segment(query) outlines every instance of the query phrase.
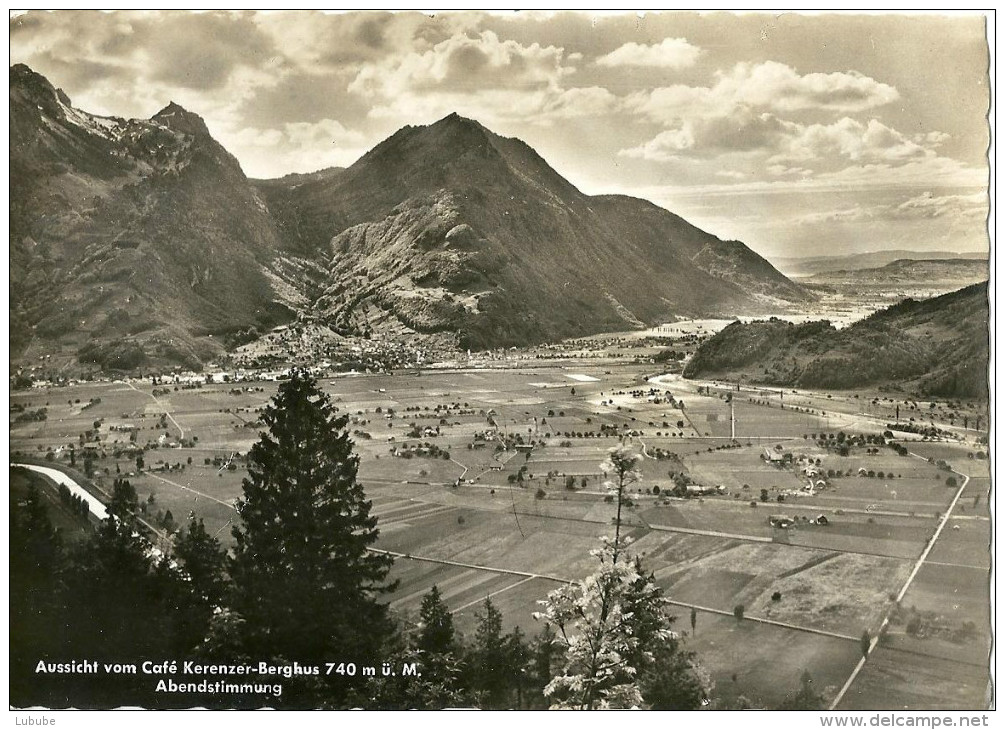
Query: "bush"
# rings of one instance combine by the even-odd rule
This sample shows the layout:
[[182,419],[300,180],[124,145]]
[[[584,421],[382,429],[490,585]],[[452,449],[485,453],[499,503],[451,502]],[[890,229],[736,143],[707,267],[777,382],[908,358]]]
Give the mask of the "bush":
[[781,600],[782,594],[778,591],[776,591],[772,593],[771,599],[773,602],[777,602]]
[[738,621],[742,620],[744,618],[745,608],[743,604],[737,604],[733,610],[733,614]]

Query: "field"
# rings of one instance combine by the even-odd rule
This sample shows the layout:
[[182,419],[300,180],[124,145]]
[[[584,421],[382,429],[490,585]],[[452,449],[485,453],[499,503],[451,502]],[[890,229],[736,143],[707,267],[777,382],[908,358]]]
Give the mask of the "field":
[[[692,606],[698,610],[697,632],[686,640],[716,680],[716,695],[727,701],[742,695],[758,706],[772,707],[797,688],[804,669],[829,701],[834,699],[860,659],[860,636],[890,622],[877,647],[838,705],[842,709],[982,707],[985,698],[990,631],[988,462],[971,456],[980,447],[971,440],[933,443],[899,438],[911,453],[855,445],[846,456],[817,440],[819,434],[878,435],[885,429],[885,412],[863,413],[864,394],[779,393],[684,381],[673,375],[647,380],[652,364],[607,360],[518,361],[494,370],[473,368],[325,379],[323,384],[347,419],[361,460],[359,474],[382,530],[377,548],[394,554],[392,611],[413,622],[424,594],[436,584],[462,632],[472,632],[481,603],[488,595],[503,612],[505,624],[535,635],[541,627],[532,614],[550,590],[590,574],[599,537],[612,533],[614,515],[601,466],[609,449],[623,441],[642,454],[641,479],[629,485],[623,528],[676,607],[682,632]],[[273,382],[153,383],[135,380],[41,388],[12,394],[11,448],[15,458],[90,473],[95,493],[106,495],[115,476],[127,476],[138,491],[148,524],[165,535],[195,514],[227,545],[249,450],[263,427],[258,419],[278,386]],[[680,475],[716,492],[691,499],[673,495]],[[952,504],[952,512],[899,603],[897,597]],[[791,519],[791,528],[774,527],[768,517]],[[45,420],[14,418],[44,408]],[[742,604],[742,622],[732,614]]]

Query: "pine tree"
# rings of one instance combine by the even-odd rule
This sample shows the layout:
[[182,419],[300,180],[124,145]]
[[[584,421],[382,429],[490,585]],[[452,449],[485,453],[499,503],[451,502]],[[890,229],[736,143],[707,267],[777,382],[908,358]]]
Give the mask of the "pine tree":
[[[236,541],[230,573],[234,584],[233,607],[245,621],[246,646],[250,655],[316,664],[334,660],[360,665],[381,663],[380,644],[390,630],[385,606],[375,600],[378,594],[394,588],[385,584],[392,560],[388,556],[367,551],[378,538],[377,520],[356,477],[359,460],[346,429],[348,417],[337,415],[336,408],[307,371],[293,370],[261,417],[268,430],[248,453],[248,477],[243,480],[244,495],[238,506],[241,523],[232,530]],[[328,684],[337,695],[339,687]]]
[[131,522],[135,519],[135,514],[139,508],[137,492],[128,480],[116,478],[113,483],[113,495],[108,507],[108,512],[120,519]]
[[218,540],[209,535],[201,518],[197,519],[193,517],[188,526],[177,534],[174,539],[174,554],[184,572],[188,576],[193,593],[209,605],[214,607],[220,604],[224,595],[226,554]]
[[9,578],[10,600],[10,686],[12,704],[27,706],[35,702],[32,693],[38,691],[40,682],[32,669],[39,658],[59,646],[53,640],[53,627],[58,617],[55,598],[62,562],[61,539],[51,522],[41,493],[32,485],[23,504],[19,503],[12,490],[10,504],[10,567]]
[[417,648],[429,654],[445,654],[451,652],[454,648],[455,633],[451,614],[442,600],[437,586],[433,585],[429,592],[424,596],[420,610],[420,626],[416,642]]
[[225,574],[226,554],[218,540],[208,534],[202,520],[193,518],[186,529],[181,530],[174,538],[174,556],[178,564],[178,568],[185,577],[187,590],[181,595],[181,604],[178,618],[180,639],[184,649],[191,649],[201,644],[210,631],[214,612],[222,606],[226,588]]

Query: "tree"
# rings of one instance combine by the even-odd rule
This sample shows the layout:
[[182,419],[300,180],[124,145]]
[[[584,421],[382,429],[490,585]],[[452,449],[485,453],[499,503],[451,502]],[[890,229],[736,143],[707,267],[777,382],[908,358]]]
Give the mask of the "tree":
[[[251,655],[322,665],[333,658],[362,665],[379,663],[381,642],[391,633],[386,607],[376,597],[395,588],[386,583],[392,557],[367,550],[378,538],[377,520],[357,478],[358,460],[347,430],[348,416],[343,417],[307,371],[294,369],[262,413],[261,420],[268,429],[248,453],[248,477],[243,480],[244,495],[237,506],[241,521],[233,530],[235,541],[230,573],[234,584],[233,607],[245,620],[246,645]],[[336,706],[348,682],[325,686]]]
[[[50,521],[42,493],[32,484],[23,503],[13,497],[10,501],[10,565],[9,579],[10,601],[10,652],[11,702],[26,706],[34,703],[25,701],[40,683],[33,670],[38,658],[49,650],[59,651],[59,646],[53,640],[56,610],[55,597],[62,560],[62,544],[59,534]],[[27,477],[27,471],[11,467],[11,476],[19,471]]]
[[438,587],[434,584],[428,593],[424,596],[420,610],[420,621],[416,644],[417,648],[431,654],[444,654],[453,651],[455,635],[451,613],[441,599]]
[[733,613],[738,622],[743,620],[745,612],[745,608],[743,604],[738,604],[734,606]]
[[609,494],[615,498],[617,505],[617,511],[615,521],[615,535],[612,543],[613,555],[613,562],[616,563],[621,545],[620,535],[622,507],[624,499],[624,492],[626,487],[642,479],[642,474],[638,467],[641,456],[629,450],[622,445],[610,450],[608,458],[600,466],[601,470],[610,480],[605,483]]
[[535,638],[530,648],[530,659],[528,665],[528,680],[533,692],[533,697],[528,698],[527,705],[532,708],[548,708],[548,702],[544,694],[544,689],[552,679],[554,666],[561,660],[561,652],[556,634],[548,622]]
[[862,653],[863,657],[867,657],[869,653],[871,644],[871,638],[868,630],[864,630],[860,640],[860,646]]
[[[184,612],[180,610],[188,589],[168,559],[153,552],[150,545],[128,522],[109,517],[75,553],[64,575],[65,586],[62,595],[66,614],[63,621],[65,650],[69,655],[84,656],[118,662],[125,662],[153,656],[178,656],[192,648],[185,645],[189,637],[177,631]],[[121,699],[122,686],[110,683],[108,689]]]
[[189,579],[193,593],[211,607],[220,605],[225,593],[226,553],[217,539],[209,535],[201,518],[192,517],[186,529],[182,529],[174,538],[174,554],[182,571]]
[[507,663],[504,648],[505,640],[502,633],[502,614],[487,597],[476,615],[477,623],[473,645],[469,659],[472,677],[472,686],[482,708],[499,709],[504,706],[508,688]]
[[118,518],[127,522],[132,522],[139,507],[137,492],[128,480],[116,478],[113,483],[113,491],[112,498],[108,505],[108,512]]
[[693,606],[690,611],[690,622],[692,630],[692,635],[696,634],[696,627],[697,611]]
[[582,582],[554,590],[543,603],[545,610],[534,616],[557,626],[556,642],[564,651],[559,674],[553,677],[544,691],[556,708],[592,709],[652,706],[681,708],[687,702],[660,696],[661,685],[688,685],[702,695],[710,685],[696,670],[690,656],[681,652],[678,637],[671,627],[674,619],[668,612],[668,604],[652,574],[644,574],[640,560],[617,560],[627,545],[616,546],[610,538],[604,538],[603,548],[591,552],[601,563],[596,571]]

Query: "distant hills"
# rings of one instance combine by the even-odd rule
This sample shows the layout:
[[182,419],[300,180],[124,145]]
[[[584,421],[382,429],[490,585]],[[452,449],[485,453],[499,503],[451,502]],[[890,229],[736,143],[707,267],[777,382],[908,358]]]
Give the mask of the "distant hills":
[[496,135],[474,121],[453,115],[426,127],[405,127],[346,169],[335,168],[268,181],[249,181],[235,158],[213,139],[201,118],[173,103],[145,121],[97,116],[74,108],[64,93],[23,64],[10,67],[10,297],[12,358],[32,359],[54,353],[108,370],[168,364],[196,365],[283,322],[314,322],[345,336],[440,334],[462,347],[479,348],[527,344],[660,322],[677,315],[711,315],[763,310],[814,297],[739,241],[722,241],[649,202],[622,196],[586,196],[561,177],[528,144]]
[[987,262],[989,253],[970,252],[934,251],[929,252],[899,249],[830,256],[802,257],[775,257],[772,262],[789,277],[808,277],[818,274],[842,271],[847,272],[859,270],[880,268],[898,260],[978,260]]
[[875,268],[845,269],[820,273],[801,279],[801,283],[842,287],[870,285],[895,286],[923,286],[927,288],[953,289],[988,280],[990,273],[988,259],[956,258],[940,259],[897,259],[883,266]]
[[771,385],[829,389],[850,389],[870,386],[940,397],[988,398],[989,310],[987,284],[983,283],[919,302],[909,298],[839,331],[826,320],[797,325],[775,319],[748,323],[734,322],[701,345],[684,371],[685,377],[718,378]]

